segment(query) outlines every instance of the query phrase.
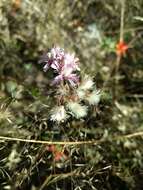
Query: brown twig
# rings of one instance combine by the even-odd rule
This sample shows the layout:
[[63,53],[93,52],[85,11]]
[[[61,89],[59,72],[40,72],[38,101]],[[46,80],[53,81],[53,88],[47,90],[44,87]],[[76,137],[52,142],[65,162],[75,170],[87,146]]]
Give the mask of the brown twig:
[[74,141],[76,142],[72,141],[47,141],[35,140],[25,139],[17,138],[2,136],[0,136],[0,140],[11,141],[25,142],[32,143],[49,145],[53,144],[58,145],[81,145],[88,144],[95,145],[100,144],[104,142],[111,141],[111,140],[114,141],[127,138],[131,138],[139,136],[143,136],[143,131],[138,132],[132,133],[130,134],[117,136],[107,139],[92,140],[86,141]]
[[[121,10],[120,25],[120,33],[119,36],[120,34],[119,39],[120,43],[122,41],[124,41],[124,21],[125,7],[125,0],[121,0]],[[117,58],[115,66],[115,78],[114,93],[114,99],[116,102],[117,96],[117,90],[116,86],[118,85],[118,72],[121,60],[121,55],[119,55],[121,54],[117,55]]]

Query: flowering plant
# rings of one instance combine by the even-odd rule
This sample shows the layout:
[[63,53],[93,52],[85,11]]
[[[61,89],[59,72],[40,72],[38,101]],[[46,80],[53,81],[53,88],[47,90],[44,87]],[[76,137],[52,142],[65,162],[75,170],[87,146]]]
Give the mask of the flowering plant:
[[74,54],[65,53],[64,50],[58,47],[55,47],[51,49],[51,51],[44,55],[39,62],[40,63],[45,63],[44,68],[43,66],[44,71],[47,71],[49,69],[53,70],[54,73],[56,73],[56,76],[52,82],[54,84],[58,84],[63,81],[67,81],[73,86],[77,84],[78,82],[78,77],[74,72],[77,70],[79,70],[78,63],[78,58],[76,58],[75,59]]
[[125,54],[127,51],[129,47],[123,40],[122,40],[118,42],[116,46],[116,51],[117,55],[121,56]]
[[51,146],[47,147],[47,150],[53,154],[54,161],[60,161],[61,159],[65,160],[67,157],[65,153],[64,152],[64,148],[58,147],[58,149],[56,145],[50,145]]
[[100,91],[98,90],[97,89],[93,79],[86,75],[82,77],[80,74],[79,59],[74,56],[76,55],[65,52],[65,50],[60,48],[61,47],[53,47],[52,49],[42,56],[39,62],[44,64],[43,69],[45,72],[49,70],[54,73],[54,77],[51,82],[52,86],[56,87],[55,95],[54,96],[56,100],[57,104],[50,112],[50,120],[54,121],[59,123],[64,121],[68,118],[72,116],[78,119],[82,118],[86,116],[88,112],[89,105],[95,105],[95,106],[99,103],[100,99]]

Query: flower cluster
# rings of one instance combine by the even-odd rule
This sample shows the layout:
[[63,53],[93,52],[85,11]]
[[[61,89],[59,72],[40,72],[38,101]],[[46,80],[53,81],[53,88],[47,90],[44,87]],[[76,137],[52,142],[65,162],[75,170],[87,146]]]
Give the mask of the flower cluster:
[[[64,100],[61,105],[55,106],[50,112],[50,120],[51,120],[58,123],[63,122],[69,118],[70,116],[75,118],[78,119],[85,118],[83,117],[87,116],[88,112],[90,106],[97,106],[100,100],[101,93],[100,92],[96,87],[96,86],[93,81],[89,76],[85,76],[79,83],[78,87],[74,88],[74,91],[72,95],[70,90],[69,92],[68,89],[63,89],[64,90],[62,91],[67,90],[67,94],[66,92],[63,99],[65,99]],[[64,86],[62,87],[64,88]],[[61,96],[63,96],[62,94]]]
[[63,48],[62,50],[60,47],[53,47],[49,52],[42,56],[40,61],[39,62],[39,63],[43,63],[45,64],[43,68],[45,72],[46,71],[50,69],[53,70],[54,73],[56,73],[56,76],[52,82],[54,84],[59,84],[64,81],[68,81],[72,86],[74,86],[78,83],[79,79],[75,71],[79,71],[80,70],[78,64],[79,59],[77,58],[75,58],[74,54],[70,54],[65,52]]
[[44,63],[44,71],[51,70],[56,74],[55,78],[53,79],[52,84],[58,84],[58,88],[57,86],[55,94],[54,98],[57,100],[57,105],[53,108],[51,109],[50,114],[50,120],[58,123],[63,122],[66,120],[71,117],[78,119],[80,119],[86,117],[88,113],[89,107],[90,106],[97,106],[100,100],[100,92],[96,87],[96,86],[92,78],[86,75],[84,77],[77,75],[81,73],[75,73],[76,71],[80,71],[79,64],[79,59],[75,58],[74,54],[64,53],[66,52],[62,49],[58,47],[53,47],[48,53],[44,55],[40,61],[40,63]]

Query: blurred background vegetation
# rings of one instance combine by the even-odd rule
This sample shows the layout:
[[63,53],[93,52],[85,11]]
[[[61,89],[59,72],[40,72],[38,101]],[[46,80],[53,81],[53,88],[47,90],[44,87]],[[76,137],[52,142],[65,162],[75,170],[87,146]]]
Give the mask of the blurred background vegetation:
[[[114,137],[143,131],[143,32],[143,0],[113,0],[8,0],[1,0],[0,3],[0,136],[16,137],[26,139],[54,140],[54,141],[70,139],[72,141],[83,140],[104,139],[109,141],[98,145],[67,146],[66,151],[69,159],[54,163],[51,153],[46,150],[46,146],[37,144],[4,141],[0,140],[0,189],[30,189],[28,190],[50,189],[65,190],[63,189],[86,190],[90,189],[97,190],[124,190],[128,189],[137,190],[143,189],[143,137],[139,136],[131,138],[116,138]],[[48,119],[48,109],[55,103],[50,101],[50,91],[48,77],[42,70],[38,64],[39,56],[54,45],[58,45],[76,54],[79,58],[83,73],[85,72],[94,77],[98,87],[102,90],[102,99],[97,109],[97,113],[89,116],[88,120],[76,121],[65,128],[65,135],[53,124]],[[120,35],[121,13],[123,1],[125,6],[123,31],[124,41],[129,44],[129,48],[124,56],[122,56],[117,73],[114,72],[117,60],[116,48]],[[114,91],[116,91],[116,97],[114,97]],[[118,82],[114,83],[116,77]]]

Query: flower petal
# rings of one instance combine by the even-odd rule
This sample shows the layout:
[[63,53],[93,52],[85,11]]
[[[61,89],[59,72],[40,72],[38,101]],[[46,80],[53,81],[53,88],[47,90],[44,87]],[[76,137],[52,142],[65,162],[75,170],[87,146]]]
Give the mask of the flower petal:
[[60,75],[56,76],[52,83],[54,85],[58,84],[62,81],[64,80],[63,75]]

